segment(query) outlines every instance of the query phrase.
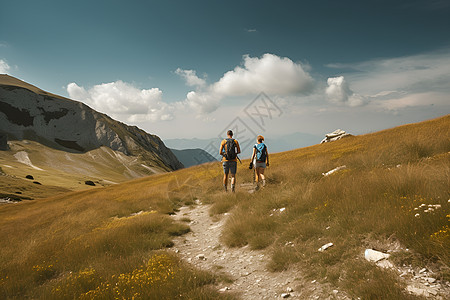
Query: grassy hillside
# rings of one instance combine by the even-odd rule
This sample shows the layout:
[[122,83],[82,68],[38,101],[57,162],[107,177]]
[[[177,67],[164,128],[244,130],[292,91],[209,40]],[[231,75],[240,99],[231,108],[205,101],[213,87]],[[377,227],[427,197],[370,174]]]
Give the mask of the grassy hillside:
[[[165,170],[155,167],[145,167],[147,162],[140,157],[132,156],[127,156],[118,151],[114,151],[106,147],[102,147],[85,153],[71,153],[50,148],[33,141],[10,141],[10,151],[0,151],[0,174],[4,174],[0,183],[0,198],[7,197],[21,199],[32,199],[48,197],[63,192],[94,188],[85,184],[86,181],[92,181],[97,186],[105,186],[156,173],[161,173]],[[27,174],[33,176],[32,180],[26,178]]]
[[[449,172],[450,168],[450,115],[435,120],[403,126],[363,136],[350,137],[339,141],[271,155],[271,165],[267,172],[269,184],[261,191],[251,195],[241,187],[235,194],[223,194],[221,186],[221,167],[219,163],[211,163],[166,174],[156,175],[104,188],[63,194],[45,199],[0,206],[0,240],[9,242],[0,244],[0,298],[89,299],[93,298],[112,299],[116,297],[128,299],[219,299],[225,295],[214,292],[210,285],[223,279],[215,275],[192,269],[164,250],[172,244],[171,237],[183,234],[190,230],[186,224],[174,222],[168,215],[184,205],[191,205],[196,198],[212,205],[210,213],[219,217],[226,212],[231,213],[221,239],[229,247],[249,246],[253,249],[265,249],[269,254],[268,267],[275,272],[288,268],[297,268],[317,280],[330,283],[354,297],[365,299],[412,299],[404,291],[402,283],[392,271],[380,269],[363,260],[363,249],[396,250],[393,260],[397,263],[433,267],[441,279],[449,280],[450,234]],[[251,182],[252,175],[245,160],[238,170],[238,183]],[[321,174],[344,164],[346,168],[327,176]],[[442,206],[431,212],[425,212],[421,204]],[[322,253],[316,249],[331,241],[335,245]]]

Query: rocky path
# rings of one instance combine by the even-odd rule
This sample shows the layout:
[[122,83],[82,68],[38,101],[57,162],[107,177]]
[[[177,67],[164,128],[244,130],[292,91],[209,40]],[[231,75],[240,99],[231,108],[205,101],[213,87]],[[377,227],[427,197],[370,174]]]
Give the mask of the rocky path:
[[203,205],[198,199],[193,207],[182,207],[174,217],[178,220],[190,220],[191,232],[175,239],[175,246],[171,249],[176,252],[186,261],[198,268],[223,274],[233,280],[229,283],[222,283],[217,287],[221,292],[238,294],[243,299],[276,299],[280,298],[299,299],[349,299],[340,292],[319,284],[314,280],[305,280],[302,274],[295,270],[289,270],[281,272],[269,272],[266,267],[269,258],[267,253],[262,250],[252,250],[247,247],[239,248],[229,248],[221,244],[220,235],[227,218],[227,214],[216,221],[212,220],[209,215],[209,205]]

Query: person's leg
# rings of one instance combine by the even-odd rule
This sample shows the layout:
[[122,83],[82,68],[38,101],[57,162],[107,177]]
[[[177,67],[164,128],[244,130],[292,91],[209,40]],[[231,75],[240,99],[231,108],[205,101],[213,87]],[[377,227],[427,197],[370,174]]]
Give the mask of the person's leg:
[[232,174],[230,175],[231,177],[231,191],[234,192],[235,192],[235,188],[236,174]]
[[223,182],[224,190],[227,191],[228,176],[229,172],[229,166],[227,162],[223,162],[223,167],[224,173]]
[[258,190],[259,190],[260,186],[260,173],[261,169],[260,167],[256,167],[256,172],[255,181],[256,185],[255,189]]
[[263,168],[259,167],[257,167],[256,170],[256,182],[259,183],[261,182],[262,178],[262,174],[264,170]]
[[235,190],[236,173],[237,169],[237,162],[231,162],[230,166],[231,186],[232,192],[236,191]]
[[262,186],[265,186],[266,182],[265,180],[265,176],[264,174],[265,168],[260,168],[260,174]]
[[223,186],[225,187],[225,191],[226,190],[228,179],[228,175],[229,174],[225,173],[223,179]]

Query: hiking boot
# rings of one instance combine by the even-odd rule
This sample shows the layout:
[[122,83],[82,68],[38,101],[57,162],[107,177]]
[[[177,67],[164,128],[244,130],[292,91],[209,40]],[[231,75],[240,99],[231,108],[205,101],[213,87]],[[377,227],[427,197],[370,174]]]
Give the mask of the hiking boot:
[[256,184],[255,191],[258,191],[260,189],[260,185],[258,184]]

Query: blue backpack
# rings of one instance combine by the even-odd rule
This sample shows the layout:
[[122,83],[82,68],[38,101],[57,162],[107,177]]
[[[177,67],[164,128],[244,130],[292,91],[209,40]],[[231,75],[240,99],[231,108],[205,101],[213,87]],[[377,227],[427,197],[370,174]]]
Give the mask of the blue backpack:
[[266,146],[264,143],[260,143],[255,145],[254,148],[256,148],[256,158],[257,162],[264,162],[266,161],[266,157],[267,153]]

